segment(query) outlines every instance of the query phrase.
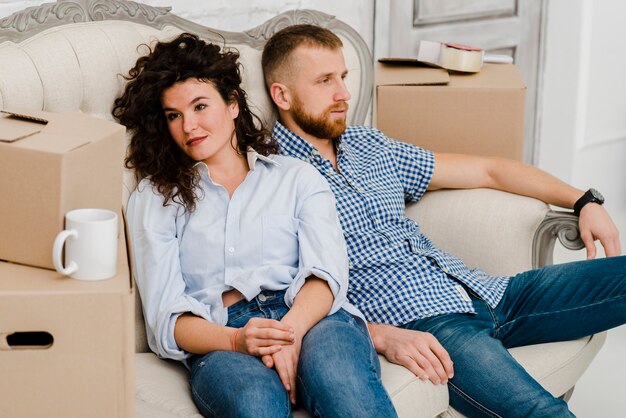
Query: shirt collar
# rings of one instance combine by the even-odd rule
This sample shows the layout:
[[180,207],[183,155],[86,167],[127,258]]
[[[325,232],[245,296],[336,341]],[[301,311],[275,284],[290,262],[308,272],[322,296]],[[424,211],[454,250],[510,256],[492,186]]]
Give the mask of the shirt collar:
[[[252,147],[248,147],[246,156],[248,165],[250,170],[252,171],[255,169],[256,161],[261,161],[265,163],[277,166],[282,165],[269,156],[265,156],[255,151]],[[194,164],[194,168],[203,167],[209,172],[208,166],[202,161],[198,161],[198,162]]]
[[[273,131],[273,135],[278,142],[283,153],[303,160],[309,160],[316,156],[320,156],[320,155],[316,148],[307,141],[287,128],[281,122],[276,121]],[[344,148],[342,139],[343,135],[335,139],[338,153],[340,153]]]
[[247,159],[248,165],[251,171],[255,170],[255,165],[257,160],[261,161],[265,163],[277,166],[281,164],[269,156],[265,156],[256,152],[252,147],[248,147],[247,155]]
[[290,130],[277,120],[273,130],[273,135],[278,142],[284,154],[289,155],[304,160],[308,159],[312,156],[318,154],[317,150],[308,142]]

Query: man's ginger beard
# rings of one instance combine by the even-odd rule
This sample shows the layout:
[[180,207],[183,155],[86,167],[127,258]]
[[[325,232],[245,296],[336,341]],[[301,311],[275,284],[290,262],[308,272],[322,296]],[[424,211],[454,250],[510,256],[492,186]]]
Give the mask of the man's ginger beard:
[[306,133],[320,139],[334,139],[340,136],[346,130],[346,118],[340,119],[331,117],[331,112],[338,110],[348,110],[348,103],[342,102],[328,107],[321,115],[317,116],[306,113],[302,102],[295,96],[291,110],[291,115],[294,122]]

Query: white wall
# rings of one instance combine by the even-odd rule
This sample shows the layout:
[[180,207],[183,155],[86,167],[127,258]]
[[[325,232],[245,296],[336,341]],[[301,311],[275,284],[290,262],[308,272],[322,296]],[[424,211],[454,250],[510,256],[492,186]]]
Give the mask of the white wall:
[[607,199],[607,207],[614,212],[626,211],[626,74],[623,70],[626,66],[626,55],[622,54],[626,37],[626,28],[623,24],[623,18],[626,14],[626,3],[614,1],[568,0],[549,0],[547,13],[545,69],[542,93],[543,104],[539,129],[539,143],[538,166],[583,189],[594,187],[600,190]]

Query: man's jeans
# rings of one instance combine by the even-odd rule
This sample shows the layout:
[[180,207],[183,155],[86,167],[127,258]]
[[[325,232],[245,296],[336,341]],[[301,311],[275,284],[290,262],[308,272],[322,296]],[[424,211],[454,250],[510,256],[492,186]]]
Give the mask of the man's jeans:
[[[396,417],[395,410],[381,382],[378,358],[368,336],[351,315],[344,310],[340,311],[323,319],[310,330],[303,339],[297,373],[297,391],[299,400],[309,412],[316,416],[333,417]],[[237,352],[215,351],[203,356],[197,356],[191,359],[191,388],[193,399],[203,416],[228,417],[291,417],[291,407],[288,395],[275,370],[267,368],[258,357]],[[228,308],[229,317],[228,326],[243,327],[253,316],[279,320],[289,311],[284,302],[284,292],[271,292],[265,291],[249,302],[242,300]]]
[[451,406],[470,417],[573,417],[564,401],[555,398],[538,384],[508,353],[507,348],[542,343],[577,339],[626,323],[626,256],[555,265],[519,274],[512,279],[500,303],[493,309],[470,291],[476,314],[449,314],[420,319],[404,325],[405,328],[431,332],[449,353],[454,363],[454,378],[448,382]]

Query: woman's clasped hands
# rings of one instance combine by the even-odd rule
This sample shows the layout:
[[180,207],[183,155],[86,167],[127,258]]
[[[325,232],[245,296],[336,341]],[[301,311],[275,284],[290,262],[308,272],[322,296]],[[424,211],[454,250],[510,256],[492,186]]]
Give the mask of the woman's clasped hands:
[[239,352],[260,357],[265,366],[269,368],[275,368],[285,388],[289,392],[291,402],[295,404],[296,400],[296,381],[297,369],[302,337],[297,337],[293,327],[286,323],[272,319],[260,318],[251,318],[244,327],[236,330],[233,341],[233,349]]

